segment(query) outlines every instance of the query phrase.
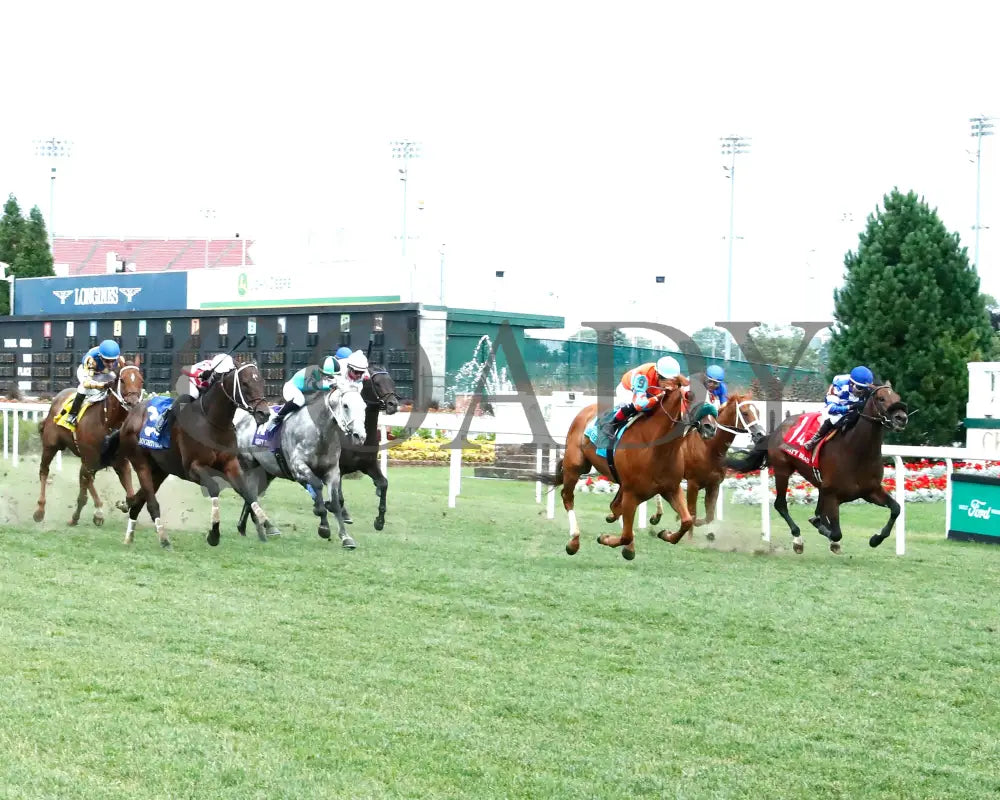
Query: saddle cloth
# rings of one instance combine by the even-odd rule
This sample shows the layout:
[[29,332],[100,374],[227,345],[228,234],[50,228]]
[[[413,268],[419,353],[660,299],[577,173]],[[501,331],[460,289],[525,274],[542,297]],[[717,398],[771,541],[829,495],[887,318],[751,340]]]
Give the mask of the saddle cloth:
[[106,395],[104,392],[92,399],[84,399],[83,403],[77,417],[77,423],[71,423],[67,421],[67,416],[75,398],[75,394],[70,394],[66,401],[62,405],[54,419],[55,424],[65,428],[70,431],[75,433],[77,425],[89,408],[103,401]]
[[825,443],[835,434],[836,430],[832,431],[819,442],[811,453],[804,447],[820,427],[822,412],[812,412],[803,415],[799,422],[787,431],[780,447],[783,451],[803,462],[812,468],[818,470],[820,452]]
[[[602,433],[601,429],[605,422],[611,419],[618,409],[613,408],[602,415],[596,415],[588,424],[585,429],[584,434],[594,445],[598,456],[607,459],[607,447],[611,444]],[[645,415],[640,412],[632,416],[616,433],[615,442],[619,441],[626,430],[636,421]]]
[[[267,422],[257,427],[253,436],[252,442],[252,446],[257,447],[266,447],[273,452],[280,449],[280,431],[284,419],[281,419],[269,432],[267,429]],[[282,406],[271,406],[272,412],[276,413]]]
[[149,399],[145,412],[145,422],[140,431],[138,442],[141,447],[151,450],[164,450],[170,448],[170,425],[164,425],[161,431],[157,432],[157,423],[163,415],[165,415],[172,406],[173,398],[156,396]]

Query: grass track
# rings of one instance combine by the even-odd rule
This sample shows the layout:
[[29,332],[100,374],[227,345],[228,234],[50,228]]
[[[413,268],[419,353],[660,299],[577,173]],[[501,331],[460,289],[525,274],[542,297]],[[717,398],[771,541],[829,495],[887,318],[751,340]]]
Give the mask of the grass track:
[[[565,556],[565,514],[547,522],[528,485],[466,480],[457,510],[446,509],[446,468],[392,469],[386,530],[373,531],[374,493],[368,480],[345,483],[359,549],[351,553],[319,539],[302,489],[278,482],[264,502],[284,535],[265,544],[235,535],[236,502],[224,494],[222,544],[215,550],[203,542],[210,508],[194,486],[172,483],[163,488],[174,551],[162,552],[145,514],[132,549],[123,547],[124,516],[112,510],[105,528],[65,529],[76,471],[70,459],[50,494],[49,516],[41,527],[29,521],[36,489],[33,468],[1,469],[0,560],[3,604],[0,619],[0,798],[685,797],[987,798],[1000,794],[1000,707],[996,700],[1000,619],[995,603],[1000,549],[943,540],[943,506],[908,506],[908,555],[896,558],[893,539],[871,551],[866,539],[886,519],[883,509],[845,508],[844,556],[831,556],[817,533],[806,532],[806,555],[793,557],[782,521],[774,519],[775,550],[763,551],[756,533],[759,509],[729,506],[711,547],[699,539],[673,547],[642,534],[632,563],[596,544],[609,496],[583,495],[577,503],[585,536],[578,556]],[[792,513],[805,524],[809,509],[793,506]]]

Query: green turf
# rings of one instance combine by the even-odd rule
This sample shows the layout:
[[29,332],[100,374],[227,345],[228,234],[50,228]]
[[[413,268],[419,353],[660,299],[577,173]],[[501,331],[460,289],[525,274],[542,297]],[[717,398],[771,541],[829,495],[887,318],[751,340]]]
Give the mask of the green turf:
[[[359,547],[353,553],[318,539],[304,490],[276,483],[264,503],[284,535],[265,544],[235,535],[234,497],[223,495],[223,542],[215,550],[204,543],[210,506],[195,486],[167,483],[162,498],[175,550],[162,552],[146,515],[132,548],[123,547],[124,517],[112,510],[106,527],[64,528],[74,477],[70,460],[54,481],[48,517],[40,527],[30,521],[36,489],[32,468],[0,471],[7,506],[0,510],[0,664],[0,797],[21,798],[456,798],[736,798],[987,798],[1000,793],[1000,708],[995,695],[1000,623],[996,602],[1000,549],[943,540],[943,506],[909,505],[907,556],[896,557],[894,537],[874,551],[866,541],[887,516],[883,509],[844,508],[844,555],[832,556],[817,533],[806,531],[806,554],[792,556],[783,523],[775,517],[773,550],[758,540],[759,508],[729,506],[711,545],[702,535],[673,547],[642,533],[633,563],[596,543],[609,496],[584,495],[578,505],[584,538],[579,555],[565,556],[565,514],[547,521],[530,485],[466,479],[457,509],[446,509],[447,468],[393,468],[386,530],[370,528],[376,502],[369,480],[345,482]],[[804,524],[810,510],[796,505],[791,512]],[[100,480],[109,497],[112,474]]]

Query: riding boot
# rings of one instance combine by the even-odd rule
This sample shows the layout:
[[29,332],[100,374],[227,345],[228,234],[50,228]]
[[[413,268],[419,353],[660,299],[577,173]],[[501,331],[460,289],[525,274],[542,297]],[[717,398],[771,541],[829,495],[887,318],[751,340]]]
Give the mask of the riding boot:
[[614,440],[617,432],[637,411],[633,405],[629,404],[621,407],[617,410],[613,418],[603,425],[602,431],[609,439]]
[[84,400],[85,396],[83,393],[78,392],[74,398],[72,406],[66,416],[65,421],[70,424],[76,424],[79,412]]
[[834,426],[832,420],[826,419],[814,436],[804,445],[804,449],[810,453],[826,434],[830,432]]
[[279,425],[284,418],[293,411],[299,408],[298,404],[292,401],[286,401],[282,407],[278,411],[267,423],[267,431],[270,431]]

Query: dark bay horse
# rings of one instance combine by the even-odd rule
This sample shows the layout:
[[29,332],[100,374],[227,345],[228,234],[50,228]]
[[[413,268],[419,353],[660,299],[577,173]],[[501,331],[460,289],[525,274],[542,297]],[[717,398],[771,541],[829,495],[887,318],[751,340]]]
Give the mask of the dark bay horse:
[[169,449],[149,450],[139,445],[139,437],[147,423],[146,415],[147,401],[132,408],[121,428],[107,440],[102,457],[102,464],[122,452],[136,470],[141,488],[129,505],[129,519],[125,539],[126,544],[132,544],[137,518],[144,505],[148,506],[162,547],[171,547],[163,525],[156,493],[167,476],[171,474],[201,485],[212,498],[211,529],[206,541],[213,547],[219,544],[219,493],[229,485],[251,505],[257,519],[258,536],[263,541],[278,533],[259,504],[257,482],[241,470],[233,419],[237,407],[249,411],[260,424],[270,417],[263,384],[256,363],[247,363],[238,367],[212,376],[210,386],[194,401],[185,404],[170,416],[167,426],[170,434]]
[[726,459],[726,467],[742,472],[757,470],[768,464],[774,469],[776,494],[774,506],[789,526],[793,539],[793,548],[796,553],[803,553],[803,544],[798,526],[788,513],[786,493],[790,476],[797,472],[819,489],[816,514],[810,521],[820,533],[829,539],[831,552],[839,553],[842,534],[839,518],[839,505],[859,498],[890,510],[889,520],[879,533],[872,535],[869,541],[871,547],[877,547],[889,536],[900,509],[893,497],[882,487],[884,472],[882,447],[885,430],[902,431],[908,422],[907,407],[888,382],[871,391],[860,413],[857,423],[847,430],[839,429],[834,437],[822,445],[819,454],[818,472],[805,463],[780,449],[786,432],[801,421],[802,415],[788,418],[746,456]]
[[[93,522],[97,527],[104,523],[103,504],[94,485],[94,476],[102,466],[100,457],[102,444],[106,436],[121,426],[130,407],[139,402],[143,392],[143,377],[140,367],[140,358],[136,357],[135,362],[122,367],[116,377],[109,380],[103,399],[87,407],[77,421],[75,433],[56,423],[56,418],[61,414],[64,404],[78,391],[75,387],[64,390],[55,397],[45,418],[38,426],[42,444],[42,452],[39,470],[40,492],[33,518],[35,522],[41,522],[45,517],[47,483],[51,461],[57,452],[65,449],[80,457],[79,490],[76,509],[68,525],[77,525],[89,491],[95,506]],[[112,464],[126,493],[125,502],[120,501],[115,505],[123,512],[134,495],[131,470],[127,460],[122,457],[114,460]]]
[[[622,547],[622,556],[631,561],[635,556],[633,521],[638,504],[661,494],[681,516],[681,526],[677,532],[660,531],[657,536],[667,542],[676,543],[693,525],[681,492],[681,482],[684,471],[683,445],[684,435],[694,426],[704,439],[715,435],[714,407],[708,404],[688,408],[683,389],[690,384],[685,377],[677,377],[666,381],[654,410],[636,420],[622,435],[613,457],[621,486],[612,502],[608,522],[623,518],[622,534],[617,536],[605,534],[598,537],[598,543],[611,547]],[[594,469],[614,481],[606,458],[600,456],[585,431],[598,412],[595,404],[581,410],[574,419],[567,435],[565,455],[558,463],[555,475],[540,474],[532,477],[552,486],[562,485],[561,495],[569,518],[570,536],[565,551],[572,556],[578,551],[580,533],[574,509],[574,491],[580,477]]]
[[[389,415],[396,413],[399,401],[393,380],[385,368],[372,366],[363,382],[362,397],[366,403],[365,428],[366,438],[362,446],[355,446],[347,437],[343,437],[340,461],[341,480],[344,475],[359,472],[367,475],[373,480],[379,499],[378,512],[373,524],[376,530],[382,530],[385,523],[386,501],[388,482],[379,464],[379,446],[378,419],[381,411]],[[353,522],[344,503],[342,480],[338,485],[340,503],[345,523]]]
[[[755,442],[766,434],[759,410],[750,400],[750,395],[732,395],[718,412],[716,435],[707,441],[699,437],[687,436],[684,440],[684,477],[687,483],[687,506],[696,527],[714,522],[719,491],[726,474],[725,457],[737,434],[750,433]],[[657,511],[649,519],[651,525],[659,524],[663,511],[661,497],[656,497]],[[705,517],[701,519],[697,518],[697,507],[698,493],[704,489]]]

